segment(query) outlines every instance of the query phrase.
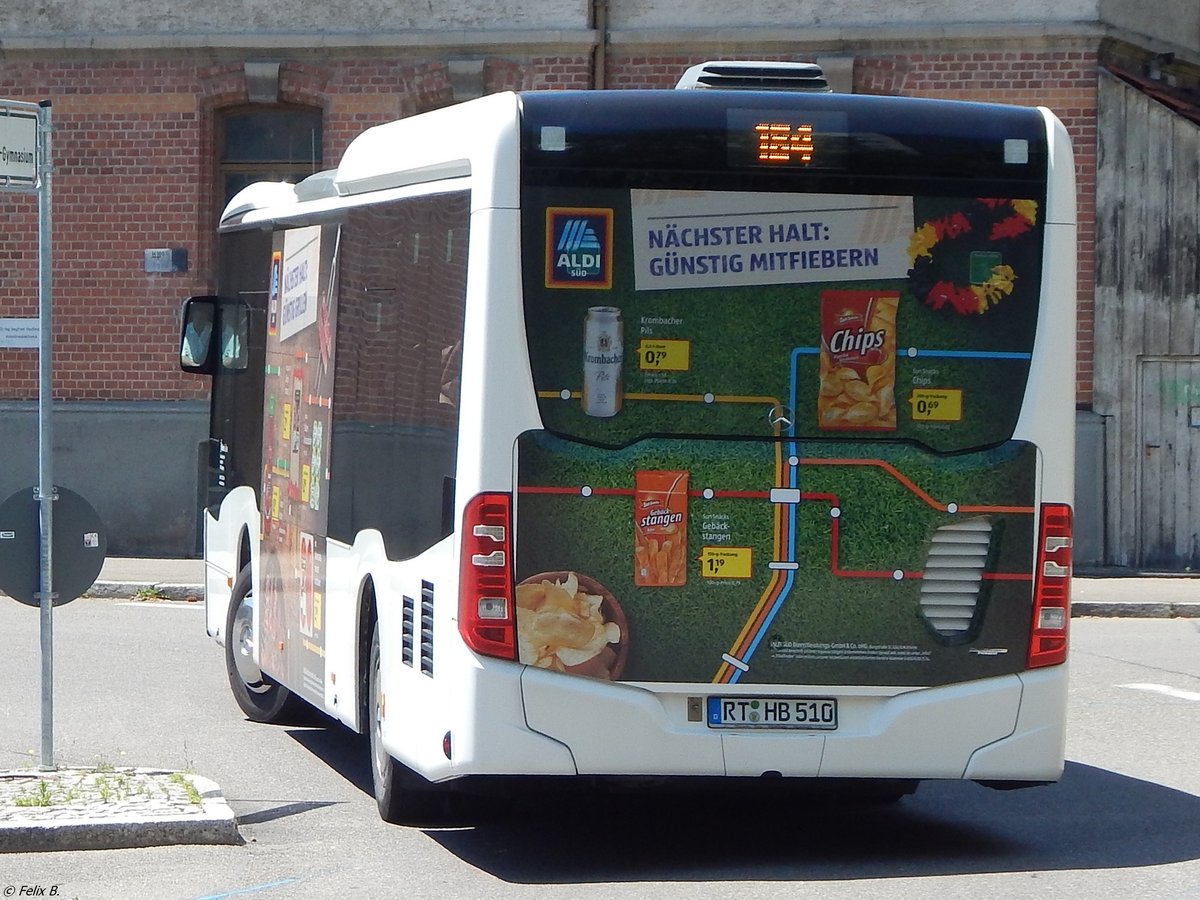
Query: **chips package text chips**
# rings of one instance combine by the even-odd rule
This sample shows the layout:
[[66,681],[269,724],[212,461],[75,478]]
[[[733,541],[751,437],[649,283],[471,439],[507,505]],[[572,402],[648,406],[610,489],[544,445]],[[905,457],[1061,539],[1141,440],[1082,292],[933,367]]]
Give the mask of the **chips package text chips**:
[[892,430],[896,429],[895,382],[896,352],[896,322],[900,294],[891,292],[829,290],[821,293],[821,337],[818,406],[818,425],[823,430]]
[[681,586],[686,584],[688,471],[644,470],[636,472],[634,503],[635,570],[634,579],[637,586]]

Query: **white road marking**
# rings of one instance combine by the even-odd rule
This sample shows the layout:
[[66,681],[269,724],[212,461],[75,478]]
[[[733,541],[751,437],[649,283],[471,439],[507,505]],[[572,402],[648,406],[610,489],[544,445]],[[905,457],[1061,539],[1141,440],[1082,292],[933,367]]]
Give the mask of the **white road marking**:
[[202,609],[204,609],[204,604],[200,602],[178,601],[118,601],[116,605],[146,608]]
[[1187,691],[1160,684],[1146,683],[1132,683],[1117,686],[1130,689],[1162,694],[1168,696],[1195,702],[1200,702],[1200,692]]

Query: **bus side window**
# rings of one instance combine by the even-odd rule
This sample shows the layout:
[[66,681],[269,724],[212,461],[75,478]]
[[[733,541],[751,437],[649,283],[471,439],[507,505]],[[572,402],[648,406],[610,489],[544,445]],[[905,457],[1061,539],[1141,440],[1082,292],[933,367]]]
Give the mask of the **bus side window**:
[[339,248],[334,391],[330,451],[329,536],[349,544],[365,528],[379,531],[390,560],[415,558],[454,531],[454,479],[458,460],[459,402],[467,276],[467,240],[470,210],[469,193],[462,192],[411,198],[349,210],[345,218]]

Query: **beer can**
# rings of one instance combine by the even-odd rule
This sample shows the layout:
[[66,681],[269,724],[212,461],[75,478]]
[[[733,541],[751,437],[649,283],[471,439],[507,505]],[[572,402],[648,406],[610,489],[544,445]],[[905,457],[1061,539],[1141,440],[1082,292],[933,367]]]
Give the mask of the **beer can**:
[[609,417],[616,415],[621,410],[623,393],[622,372],[624,359],[623,336],[623,322],[620,309],[616,307],[590,307],[585,317],[583,367],[582,409],[588,416]]

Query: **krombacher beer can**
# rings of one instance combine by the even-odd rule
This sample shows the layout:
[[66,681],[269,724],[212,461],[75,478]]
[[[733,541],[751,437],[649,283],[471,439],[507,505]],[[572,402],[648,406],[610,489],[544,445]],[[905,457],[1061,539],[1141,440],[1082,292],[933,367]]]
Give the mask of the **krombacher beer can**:
[[622,404],[623,332],[623,322],[620,309],[616,307],[590,307],[585,319],[583,370],[582,409],[588,415],[598,417],[611,417],[619,412]]

